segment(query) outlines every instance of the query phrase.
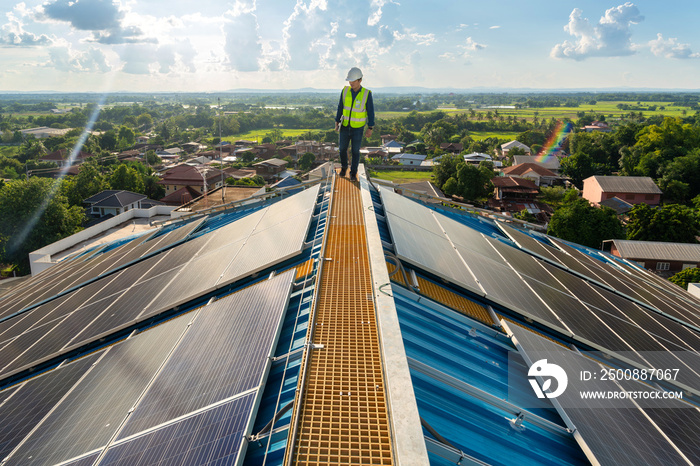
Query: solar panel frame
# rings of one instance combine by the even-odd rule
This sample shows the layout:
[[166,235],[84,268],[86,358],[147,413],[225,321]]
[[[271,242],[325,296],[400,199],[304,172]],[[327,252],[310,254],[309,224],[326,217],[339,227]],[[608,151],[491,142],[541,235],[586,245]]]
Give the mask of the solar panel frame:
[[282,317],[286,309],[295,275],[294,271],[290,271],[230,295],[202,308],[176,349],[130,417],[119,435],[120,439],[130,436],[260,386],[269,367],[269,358],[273,353],[281,327]]
[[182,316],[111,347],[100,360],[70,392],[42,423],[8,459],[6,465],[21,464],[29,457],[36,462],[54,464],[84,455],[89,452],[105,447],[125,418],[132,407],[185,329],[190,320],[190,316]]
[[[553,403],[570,429],[574,429],[581,435],[576,437],[586,453],[602,464],[636,465],[641,464],[659,465],[678,464],[686,464],[682,457],[632,401],[624,399],[617,400],[621,408],[604,407],[576,408],[562,406],[575,406],[575,398],[581,390],[596,391],[619,391],[613,382],[596,379],[587,381],[583,387],[581,382],[574,377],[569,376],[569,386]],[[567,374],[578,374],[585,369],[594,372],[601,369],[598,363],[559,346],[523,328],[511,325],[509,329],[515,339],[516,346],[526,360],[530,364],[545,354],[549,355],[547,359],[563,368]],[[592,401],[590,406],[596,406]]]
[[95,353],[27,381],[15,389],[13,397],[5,402],[0,402],[0,453],[0,458],[5,458],[79,380],[99,357],[99,353]]
[[208,464],[238,464],[243,455],[245,444],[244,439],[250,423],[249,419],[255,400],[254,394],[247,394],[231,401],[162,427],[143,435],[110,446],[100,464],[102,466],[143,466],[157,464],[185,464],[194,466]]

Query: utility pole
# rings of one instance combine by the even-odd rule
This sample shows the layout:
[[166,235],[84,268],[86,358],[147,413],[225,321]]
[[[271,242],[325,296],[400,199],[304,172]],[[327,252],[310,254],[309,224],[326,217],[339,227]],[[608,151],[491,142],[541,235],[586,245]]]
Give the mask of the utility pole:
[[219,123],[219,135],[220,143],[219,141],[220,153],[220,160],[221,180],[221,184],[222,206],[225,202],[225,196],[224,189],[225,191],[224,178],[223,164],[222,149],[222,143],[221,136],[222,138],[221,125],[221,107],[220,98],[219,96],[217,110],[219,118],[218,117]]

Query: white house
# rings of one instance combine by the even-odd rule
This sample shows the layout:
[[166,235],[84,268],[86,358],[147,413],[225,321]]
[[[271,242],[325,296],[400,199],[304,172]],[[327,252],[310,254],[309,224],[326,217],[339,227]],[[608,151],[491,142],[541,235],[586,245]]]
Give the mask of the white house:
[[409,165],[420,166],[422,162],[426,159],[426,155],[414,154],[398,154],[394,156],[393,155],[392,160],[398,161],[402,165]]
[[516,148],[523,149],[527,155],[531,155],[531,151],[530,147],[516,140],[514,140],[507,143],[501,145],[501,152],[504,158],[506,157],[511,149]]

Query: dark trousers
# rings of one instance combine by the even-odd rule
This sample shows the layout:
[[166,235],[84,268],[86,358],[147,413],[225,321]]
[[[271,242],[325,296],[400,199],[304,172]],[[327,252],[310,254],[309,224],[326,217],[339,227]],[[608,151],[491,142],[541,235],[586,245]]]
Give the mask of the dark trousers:
[[348,168],[348,155],[347,153],[349,145],[352,145],[352,158],[350,168],[350,174],[357,174],[360,156],[360,149],[364,132],[364,128],[353,128],[341,126],[339,133],[339,146],[340,160],[342,168]]

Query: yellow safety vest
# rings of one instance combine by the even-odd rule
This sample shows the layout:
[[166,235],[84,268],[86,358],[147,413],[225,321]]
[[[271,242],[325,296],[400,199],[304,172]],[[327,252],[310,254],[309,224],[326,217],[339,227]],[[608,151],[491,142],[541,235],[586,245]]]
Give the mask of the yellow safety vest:
[[343,118],[342,125],[354,128],[361,128],[365,126],[367,119],[366,103],[371,91],[364,88],[361,88],[353,103],[351,90],[351,86],[345,86],[342,92],[343,102]]

